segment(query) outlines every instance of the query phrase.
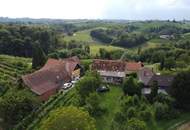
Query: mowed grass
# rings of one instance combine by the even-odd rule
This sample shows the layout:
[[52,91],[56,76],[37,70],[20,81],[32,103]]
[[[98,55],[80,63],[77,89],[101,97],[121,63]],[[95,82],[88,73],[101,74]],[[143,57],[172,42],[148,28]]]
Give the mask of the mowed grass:
[[99,44],[102,42],[97,41],[92,38],[90,34],[91,30],[95,29],[99,29],[97,28],[92,28],[94,29],[89,29],[81,31],[79,31],[75,33],[71,36],[66,36],[62,39],[68,42],[72,40],[79,41],[92,44]]
[[73,34],[73,36],[65,36],[64,39],[65,41],[69,41],[73,40],[78,41],[88,42],[92,42],[93,44],[94,41],[90,35],[90,30],[83,30],[85,31],[80,31]]
[[100,55],[99,54],[99,49],[102,48],[108,51],[120,50],[124,50],[124,48],[120,47],[118,47],[110,45],[96,44],[91,44],[90,47],[90,52],[92,56]]
[[[98,41],[94,39],[90,36],[90,31],[94,29],[88,29],[89,30],[80,31],[76,32],[73,36],[64,36],[62,39],[61,37],[61,41],[66,41],[68,42],[73,40],[83,42],[89,45],[90,47],[90,51],[92,56],[100,55],[99,54],[99,49],[102,48],[106,49],[108,51],[119,50],[117,49],[122,50],[125,48],[119,47],[118,47],[110,45],[106,45],[106,43],[103,43]],[[97,28],[93,28],[95,29]]]
[[110,85],[110,91],[105,93],[100,93],[101,101],[101,106],[106,109],[106,113],[104,113],[101,117],[97,117],[96,120],[96,122],[97,130],[110,130],[111,123],[114,117],[115,113],[120,111],[120,98],[123,94],[122,90],[120,86],[116,86]]
[[141,45],[131,48],[130,49],[130,50],[135,51],[137,52],[139,47],[143,50],[147,49],[154,48],[158,47],[163,44],[167,44],[171,42],[171,41],[166,39],[162,39],[156,38],[158,39],[152,39]]

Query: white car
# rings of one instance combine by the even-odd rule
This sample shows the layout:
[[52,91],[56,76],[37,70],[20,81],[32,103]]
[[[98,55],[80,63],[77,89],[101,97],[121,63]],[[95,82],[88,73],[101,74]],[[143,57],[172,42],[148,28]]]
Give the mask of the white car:
[[75,81],[77,81],[81,78],[77,77],[76,76]]
[[73,84],[74,84],[78,81],[74,80],[70,82],[72,83]]
[[72,83],[66,83],[63,85],[63,89],[67,89],[71,87],[72,87]]
[[77,83],[77,81],[81,78],[77,77],[72,81],[70,82],[73,84]]

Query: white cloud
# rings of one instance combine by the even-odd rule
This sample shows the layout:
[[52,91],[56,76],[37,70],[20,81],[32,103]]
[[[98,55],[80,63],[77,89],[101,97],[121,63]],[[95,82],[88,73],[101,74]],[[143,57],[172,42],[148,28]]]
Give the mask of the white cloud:
[[0,16],[20,17],[30,17],[39,18],[43,17],[48,18],[48,17],[55,18],[96,18],[101,17],[101,14],[103,11],[107,0],[59,0],[0,0]]
[[47,18],[58,18],[75,19],[79,19],[87,18],[91,19],[102,18],[107,18],[112,19],[116,18],[125,19],[155,19],[159,18],[165,19],[174,18],[179,19],[186,18],[190,18],[188,13],[190,10],[190,0],[0,0],[0,16],[19,17]]

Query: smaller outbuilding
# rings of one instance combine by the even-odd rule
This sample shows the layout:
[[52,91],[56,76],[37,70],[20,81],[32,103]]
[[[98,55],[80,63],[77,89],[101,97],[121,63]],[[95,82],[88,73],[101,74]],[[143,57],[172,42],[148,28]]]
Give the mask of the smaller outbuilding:
[[144,84],[144,88],[142,90],[142,94],[147,95],[151,93],[151,89],[150,87],[154,84],[152,83],[157,82],[159,88],[158,93],[163,93],[167,94],[168,88],[172,83],[173,82],[174,76],[172,75],[160,75],[153,72],[153,69],[148,68],[144,68],[140,70],[139,69],[138,75],[137,73],[139,81],[143,83]]
[[123,81],[126,77],[127,76],[132,73],[137,73],[142,67],[143,69],[143,64],[140,62],[129,62],[118,60],[107,60],[95,59],[94,61],[93,59],[92,70],[96,70],[100,75],[102,77],[103,81],[107,83],[111,83],[118,84],[123,82]]

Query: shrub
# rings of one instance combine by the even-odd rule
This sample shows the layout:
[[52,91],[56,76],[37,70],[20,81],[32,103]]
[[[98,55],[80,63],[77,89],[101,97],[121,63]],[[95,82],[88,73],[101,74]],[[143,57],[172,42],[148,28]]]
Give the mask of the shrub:
[[136,109],[134,107],[130,107],[127,111],[127,118],[130,119],[136,117],[137,113]]
[[130,96],[136,95],[135,94],[139,96],[140,94],[141,96],[141,89],[136,79],[135,79],[131,76],[125,80],[122,86],[124,93]]
[[127,122],[125,129],[126,130],[147,130],[147,127],[145,122],[135,118],[131,119],[128,121]]
[[135,106],[139,106],[140,104],[140,100],[138,96],[136,95],[134,95],[133,98],[133,105]]
[[168,116],[169,108],[167,104],[159,103],[160,102],[155,102],[154,104],[155,112],[155,116],[157,120],[160,120],[168,118]]
[[150,121],[151,120],[153,116],[151,111],[147,109],[143,111],[140,111],[139,114],[139,118],[145,121]]

